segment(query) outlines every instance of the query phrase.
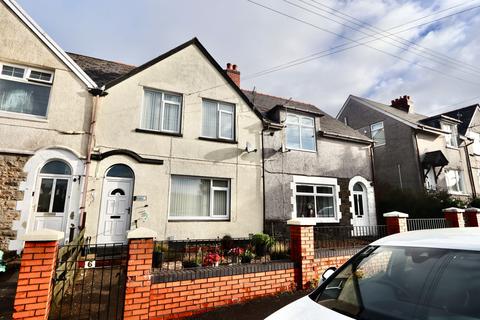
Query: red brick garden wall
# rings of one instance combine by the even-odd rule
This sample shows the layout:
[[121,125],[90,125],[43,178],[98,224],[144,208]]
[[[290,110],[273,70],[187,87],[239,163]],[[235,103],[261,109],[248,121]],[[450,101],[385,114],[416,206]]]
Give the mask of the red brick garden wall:
[[172,282],[159,283],[151,285],[150,300],[150,319],[169,319],[190,316],[194,314],[208,311],[216,307],[237,303],[262,296],[269,295],[291,290],[295,289],[294,278],[294,268],[289,269],[264,272],[242,274],[230,276],[215,277],[191,280],[187,280]]

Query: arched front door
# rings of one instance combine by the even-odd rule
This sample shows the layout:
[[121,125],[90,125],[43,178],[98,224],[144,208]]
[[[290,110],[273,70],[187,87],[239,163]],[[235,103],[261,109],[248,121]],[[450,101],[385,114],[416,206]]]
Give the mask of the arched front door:
[[60,160],[51,160],[42,167],[38,176],[35,196],[36,204],[34,214],[33,230],[46,229],[51,229],[59,231],[66,232],[66,222],[68,218],[67,211],[70,194],[72,175],[72,169],[68,164]]
[[351,191],[353,195],[353,220],[354,226],[370,226],[369,215],[368,204],[367,191],[365,186],[360,182],[356,182],[353,187]]
[[115,243],[126,242],[126,233],[130,226],[131,216],[131,210],[133,189],[134,177],[133,172],[128,166],[121,164],[117,164],[108,169],[104,182],[102,194],[100,217],[97,241],[99,243]]

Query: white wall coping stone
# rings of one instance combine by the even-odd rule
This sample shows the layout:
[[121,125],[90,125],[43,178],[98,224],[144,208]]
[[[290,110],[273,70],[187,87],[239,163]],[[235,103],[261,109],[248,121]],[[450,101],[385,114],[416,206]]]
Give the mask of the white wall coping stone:
[[307,226],[314,226],[316,225],[316,221],[312,221],[308,218],[302,219],[298,219],[299,218],[295,219],[291,219],[287,221],[287,225]]
[[127,233],[127,239],[148,239],[152,238],[155,239],[158,237],[158,233],[150,229],[144,227],[140,227],[133,230],[129,230]]
[[466,212],[473,212],[480,213],[480,209],[479,208],[471,207],[470,208],[466,208],[465,211]]
[[393,212],[384,213],[383,216],[384,217],[388,218],[389,217],[407,218],[409,217],[409,215],[405,213],[397,211],[391,211]]
[[442,212],[447,213],[461,213],[465,212],[465,210],[460,208],[451,207],[449,208],[443,209]]
[[58,241],[64,239],[64,232],[48,229],[42,229],[30,232],[29,232],[25,234],[20,237],[20,240],[29,241]]

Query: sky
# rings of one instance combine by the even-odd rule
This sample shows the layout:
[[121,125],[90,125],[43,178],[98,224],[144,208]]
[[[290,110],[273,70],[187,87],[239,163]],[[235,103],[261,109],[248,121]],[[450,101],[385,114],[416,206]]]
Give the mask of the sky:
[[[54,0],[17,0],[32,17],[64,50],[110,60],[139,65],[195,37],[199,39],[220,65],[225,66],[227,62],[237,64],[241,74],[241,87],[313,104],[331,115],[336,115],[350,94],[368,98],[387,104],[399,96],[408,95],[413,99],[415,111],[428,116],[480,102],[480,0],[399,1],[393,0],[138,0],[84,0],[80,1]],[[266,70],[275,71],[259,73]]]

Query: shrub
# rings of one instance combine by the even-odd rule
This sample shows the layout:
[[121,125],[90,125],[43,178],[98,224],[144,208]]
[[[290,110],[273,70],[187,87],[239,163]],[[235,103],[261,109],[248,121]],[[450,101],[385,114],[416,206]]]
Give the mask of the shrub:
[[259,233],[252,236],[251,243],[252,246],[256,255],[259,256],[265,256],[268,252],[269,250],[275,242],[274,238],[268,235],[268,234]]
[[470,207],[479,208],[480,208],[480,198],[476,197],[476,198],[471,199],[469,205]]

